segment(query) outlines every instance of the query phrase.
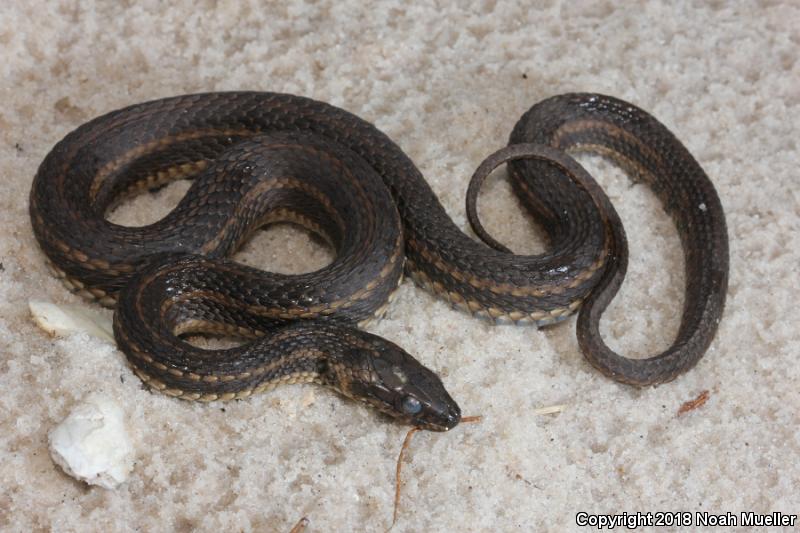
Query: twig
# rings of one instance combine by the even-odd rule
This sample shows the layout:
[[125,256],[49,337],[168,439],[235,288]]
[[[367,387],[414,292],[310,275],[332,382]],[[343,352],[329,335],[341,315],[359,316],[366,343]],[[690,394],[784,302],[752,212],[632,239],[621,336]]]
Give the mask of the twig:
[[706,403],[710,396],[709,390],[703,390],[695,399],[684,402],[679,409],[677,413],[678,416],[682,415],[688,412],[696,409],[700,407]]
[[310,520],[306,517],[302,517],[290,531],[289,533],[303,533],[308,525]]
[[534,409],[533,414],[536,415],[541,415],[554,414],[559,413],[565,410],[567,406],[566,404],[558,404],[560,405],[555,405]]
[[[415,427],[408,431],[401,447],[396,466],[396,474],[394,508],[392,522],[387,532],[393,528],[398,518],[402,484],[401,473],[403,460],[414,434],[423,428]],[[482,416],[468,416],[461,418],[461,423],[474,423],[482,420]]]
[[396,489],[394,503],[393,519],[391,524],[389,530],[393,528],[397,520],[399,509],[399,505],[401,494],[401,488],[402,484],[401,479],[402,462],[408,447],[414,434],[422,428],[414,427],[408,431],[401,447],[396,466],[396,480],[395,487]]

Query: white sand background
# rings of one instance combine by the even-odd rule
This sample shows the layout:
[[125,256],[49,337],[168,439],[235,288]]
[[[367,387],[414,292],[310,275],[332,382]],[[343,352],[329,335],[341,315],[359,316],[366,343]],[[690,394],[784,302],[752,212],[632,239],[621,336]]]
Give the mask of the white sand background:
[[[243,402],[208,405],[183,402],[144,390],[115,347],[82,334],[56,339],[43,334],[29,319],[28,298],[81,303],[48,273],[30,227],[27,208],[30,183],[40,161],[62,136],[93,116],[136,102],[187,92],[238,89],[290,92],[332,102],[376,123],[413,158],[458,224],[466,228],[463,200],[469,175],[484,157],[503,145],[516,119],[532,104],[550,95],[574,90],[602,92],[624,98],[654,113],[687,145],[714,181],[726,210],[731,248],[730,287],[726,311],[711,349],[693,371],[664,386],[638,390],[609,381],[585,363],[576,344],[574,318],[550,330],[493,326],[454,311],[406,280],[386,319],[371,329],[400,344],[440,374],[465,413],[484,417],[445,434],[418,433],[411,447],[397,531],[576,531],[576,513],[687,511],[800,513],[800,337],[798,326],[800,231],[797,130],[800,104],[800,11],[793,1],[627,2],[503,1],[425,3],[334,1],[296,2],[7,0],[0,5],[0,324],[0,531],[288,531],[301,516],[309,516],[309,531],[383,531],[391,523],[395,461],[406,429],[315,385],[286,387]],[[622,353],[641,356],[666,348],[677,329],[682,299],[682,256],[675,229],[651,193],[599,159],[583,158],[618,207],[630,238],[630,275],[602,324],[607,341]],[[137,450],[134,474],[116,491],[90,488],[66,476],[49,458],[46,433],[88,394],[99,391],[122,403]],[[267,268],[291,272],[323,266],[329,253],[301,231],[280,228],[260,234],[239,257]],[[519,252],[542,250],[543,242],[500,176],[489,181],[481,200],[482,213],[492,233]],[[185,186],[180,184],[125,205],[114,217],[125,224],[154,220],[175,204]],[[704,406],[678,417],[679,406],[708,389],[710,397]],[[565,404],[560,414],[536,415],[537,408]]]

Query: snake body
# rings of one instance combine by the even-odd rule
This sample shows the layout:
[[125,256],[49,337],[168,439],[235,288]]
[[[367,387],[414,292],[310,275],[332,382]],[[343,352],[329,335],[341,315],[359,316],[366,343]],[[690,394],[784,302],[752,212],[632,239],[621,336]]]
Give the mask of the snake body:
[[[595,94],[571,94],[553,97],[533,106],[514,127],[509,147],[491,156],[475,173],[467,198],[467,210],[475,231],[489,246],[470,238],[452,221],[419,171],[395,143],[369,123],[341,109],[302,97],[274,93],[234,92],[179,96],[136,105],[94,119],[64,137],[42,162],[31,189],[30,210],[35,236],[60,277],[83,294],[115,306],[115,338],[137,374],[151,387],[184,399],[207,400],[240,398],[285,382],[322,383],[406,422],[432,429],[449,429],[458,423],[461,412],[436,375],[394,344],[355,327],[382,310],[404,271],[421,285],[471,314],[494,320],[549,325],[581,308],[578,324],[579,344],[590,363],[615,380],[641,386],[668,381],[697,363],[711,342],[724,305],[728,265],[727,235],[722,207],[710,180],[690,154],[668,130],[647,113],[621,100]],[[566,151],[597,151],[628,167],[651,186],[676,222],[684,249],[687,279],[683,318],[677,338],[667,351],[649,359],[633,360],[614,354],[601,340],[598,329],[601,314],[618,289],[627,265],[627,245],[618,215],[597,184]],[[333,263],[315,272],[288,276],[260,271],[226,259],[258,228],[279,220],[297,223],[326,239],[337,253]],[[532,256],[513,255],[483,231],[474,206],[480,184],[493,168],[507,160],[514,189],[544,230],[551,245],[546,253]],[[162,220],[145,227],[123,227],[106,221],[106,212],[129,193],[187,177],[195,180],[180,204]],[[203,350],[184,340],[185,335],[201,331],[254,339],[227,350]]]

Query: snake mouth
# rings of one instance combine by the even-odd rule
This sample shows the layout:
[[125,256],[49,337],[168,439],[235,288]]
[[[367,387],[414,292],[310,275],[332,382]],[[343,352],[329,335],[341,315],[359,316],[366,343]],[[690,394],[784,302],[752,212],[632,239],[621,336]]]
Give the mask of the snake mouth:
[[448,414],[444,425],[439,429],[442,431],[447,431],[454,428],[460,423],[461,419],[461,415],[460,410],[456,410],[454,413]]
[[421,419],[411,421],[411,424],[426,430],[444,432],[454,428],[461,422],[461,409],[454,403],[444,410],[435,414],[428,413],[428,416]]

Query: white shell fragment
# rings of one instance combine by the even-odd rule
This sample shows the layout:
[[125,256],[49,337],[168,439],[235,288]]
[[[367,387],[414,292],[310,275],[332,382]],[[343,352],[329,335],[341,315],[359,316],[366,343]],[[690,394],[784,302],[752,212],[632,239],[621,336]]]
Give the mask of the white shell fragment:
[[67,418],[52,430],[49,435],[50,452],[53,459],[66,473],[89,484],[102,486],[107,489],[113,489],[125,481],[133,468],[134,450],[124,423],[123,411],[113,400],[99,395],[93,395],[73,410]]
[[49,302],[30,300],[29,307],[33,318],[37,325],[45,331],[53,335],[62,336],[74,332],[84,332],[103,340],[114,341],[112,321],[99,312],[80,305],[59,305]]

